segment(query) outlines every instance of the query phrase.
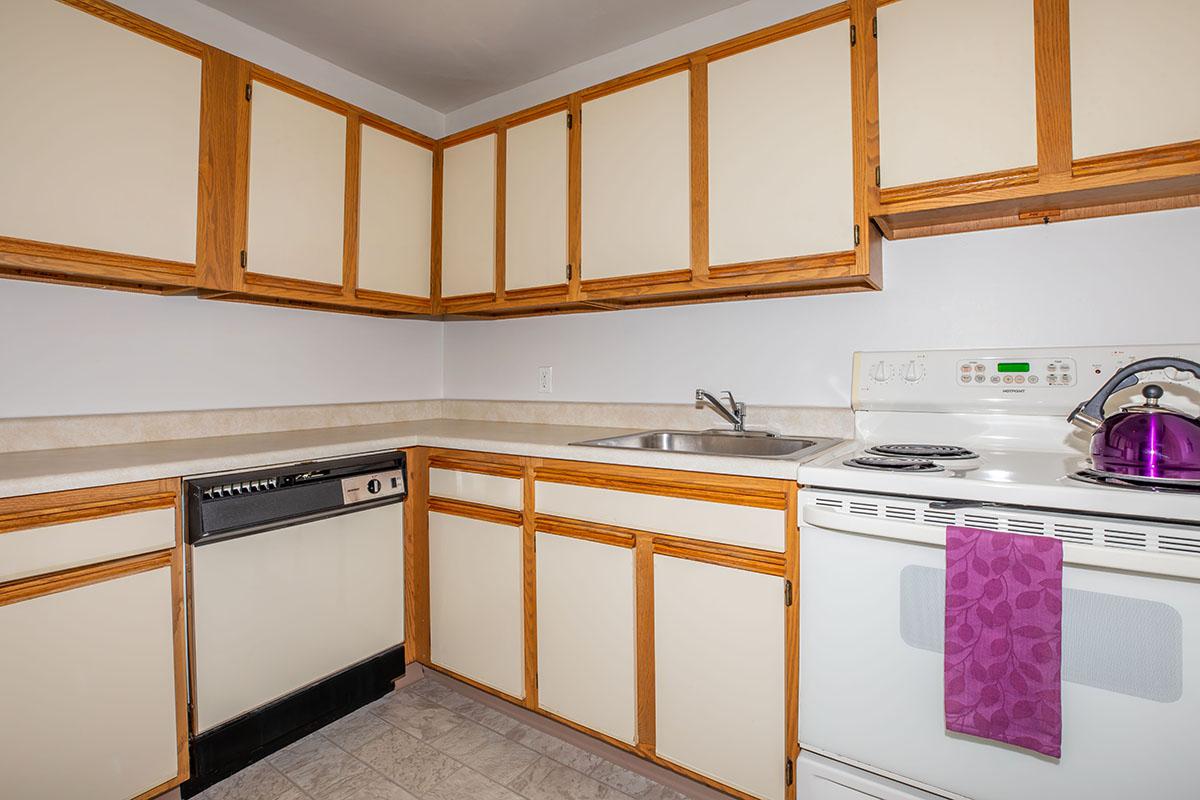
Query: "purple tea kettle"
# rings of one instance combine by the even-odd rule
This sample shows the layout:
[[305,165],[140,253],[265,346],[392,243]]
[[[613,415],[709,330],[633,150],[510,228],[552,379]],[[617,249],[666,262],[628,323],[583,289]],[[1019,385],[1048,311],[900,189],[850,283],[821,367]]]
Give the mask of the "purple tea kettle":
[[1158,404],[1164,390],[1157,384],[1147,384],[1142,391],[1144,403],[1121,407],[1120,412],[1105,418],[1103,407],[1110,396],[1119,390],[1138,384],[1138,375],[1148,371],[1172,368],[1200,376],[1200,363],[1184,359],[1167,357],[1146,359],[1129,364],[1110,378],[1090,400],[1079,405],[1067,418],[1075,425],[1092,433],[1090,448],[1094,472],[1115,476],[1146,480],[1200,482],[1200,420]]

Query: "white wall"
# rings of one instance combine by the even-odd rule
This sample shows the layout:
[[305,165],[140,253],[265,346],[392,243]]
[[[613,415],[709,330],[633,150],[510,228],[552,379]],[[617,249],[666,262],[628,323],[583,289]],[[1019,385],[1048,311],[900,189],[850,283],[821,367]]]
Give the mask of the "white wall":
[[[1199,293],[1200,208],[1077,222],[884,243],[884,292],[754,301],[499,321],[447,323],[445,335],[445,394],[448,398],[689,403],[695,388],[730,389],[750,404],[848,406],[851,357],[854,350],[1167,343],[1200,341]],[[537,394],[537,367],[554,367],[553,394]]]
[[385,319],[334,313],[278,308],[3,280],[0,284],[0,417],[17,417],[294,405],[436,398],[442,395],[442,323]]
[[120,6],[208,44],[282,74],[437,139],[444,134],[445,115],[410,98],[344,69],[194,0],[115,0]]

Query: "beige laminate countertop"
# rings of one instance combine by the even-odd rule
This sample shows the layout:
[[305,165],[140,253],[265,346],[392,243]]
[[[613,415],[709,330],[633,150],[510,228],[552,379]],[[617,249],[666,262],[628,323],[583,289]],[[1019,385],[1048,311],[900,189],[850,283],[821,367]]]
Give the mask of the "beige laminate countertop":
[[0,453],[0,498],[155,479],[188,476],[415,446],[424,446],[647,467],[794,480],[800,461],[655,452],[609,448],[570,446],[571,442],[631,433],[634,429],[442,419],[433,419],[368,425],[8,453]]

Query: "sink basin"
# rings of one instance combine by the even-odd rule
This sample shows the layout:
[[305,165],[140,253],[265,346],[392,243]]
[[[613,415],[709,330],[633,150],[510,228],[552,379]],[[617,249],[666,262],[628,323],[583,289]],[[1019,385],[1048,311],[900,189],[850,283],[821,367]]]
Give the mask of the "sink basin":
[[759,432],[738,433],[731,431],[688,431],[657,430],[571,443],[580,446],[591,446],[710,455],[781,459],[795,459],[808,456],[838,443],[838,439],[822,437],[800,437],[766,434]]

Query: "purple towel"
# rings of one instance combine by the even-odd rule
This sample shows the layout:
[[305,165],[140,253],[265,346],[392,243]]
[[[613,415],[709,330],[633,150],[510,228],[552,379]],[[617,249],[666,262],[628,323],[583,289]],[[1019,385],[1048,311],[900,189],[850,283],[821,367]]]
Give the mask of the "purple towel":
[[944,670],[944,708],[946,729],[1011,744],[1057,758],[1061,755],[1061,672],[1062,542],[1051,537],[1020,535],[961,527],[947,527]]

